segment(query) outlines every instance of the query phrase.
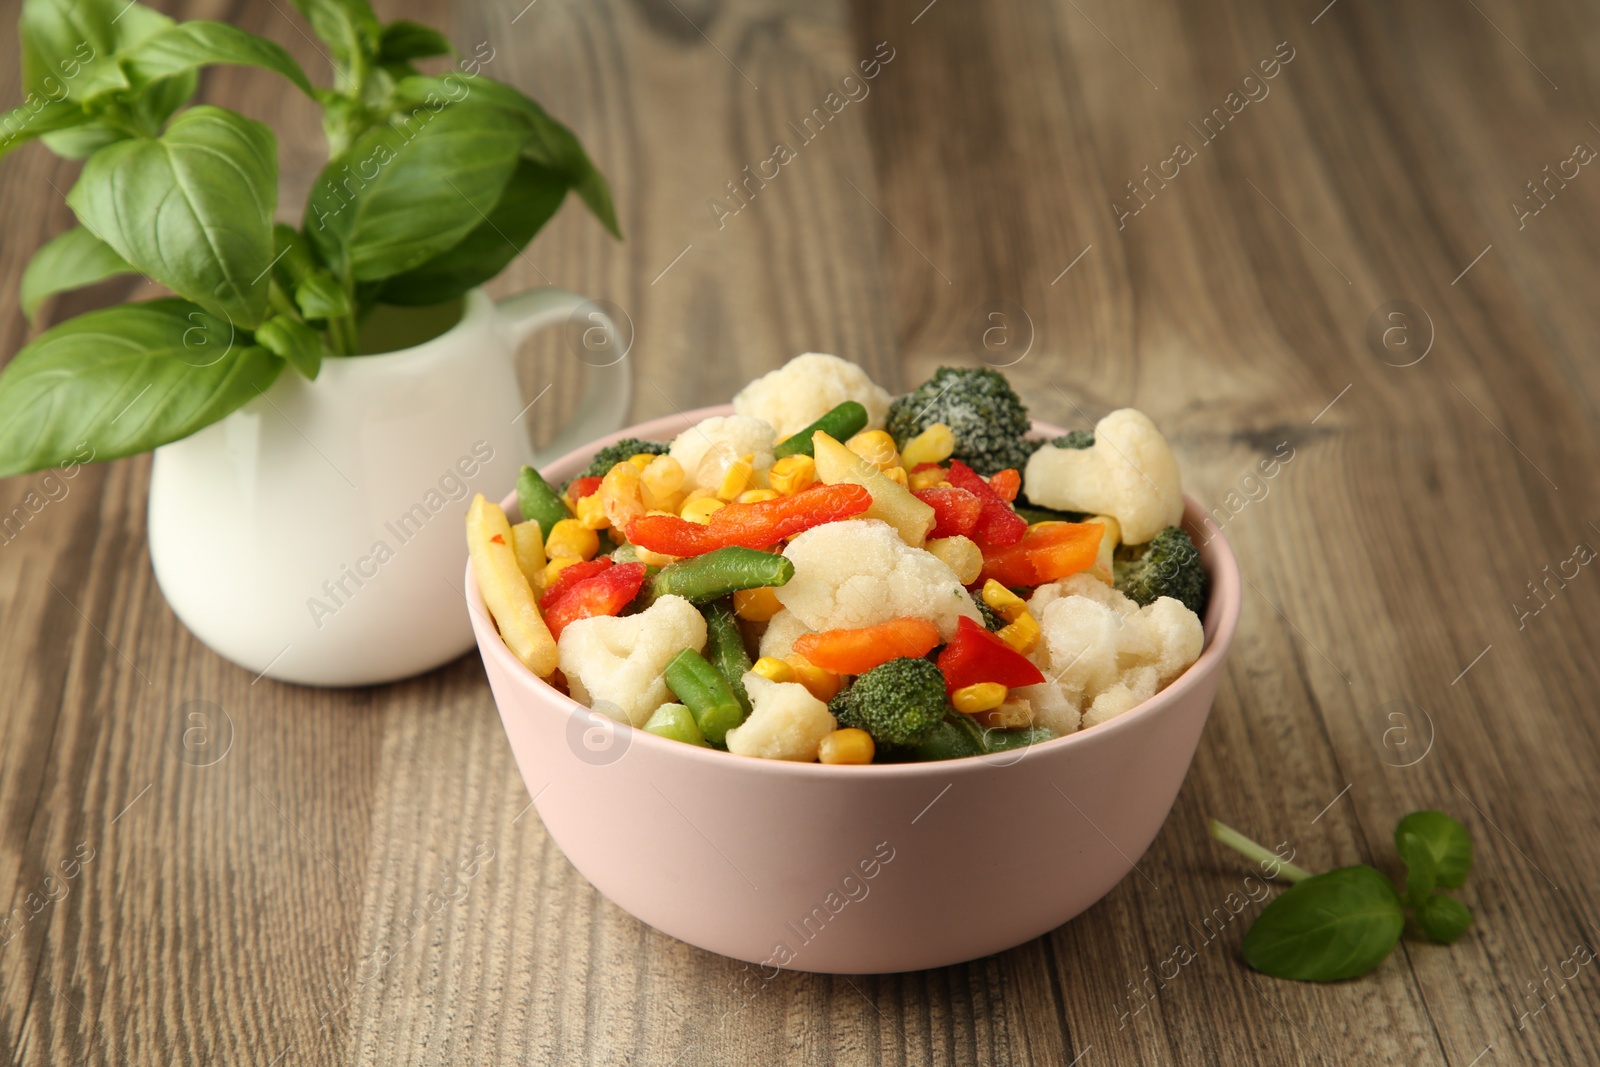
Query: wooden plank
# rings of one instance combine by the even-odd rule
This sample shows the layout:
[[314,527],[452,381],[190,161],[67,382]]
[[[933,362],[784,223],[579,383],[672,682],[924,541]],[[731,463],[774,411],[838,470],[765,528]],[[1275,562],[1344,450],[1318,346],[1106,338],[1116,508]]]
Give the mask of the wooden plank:
[[[0,935],[0,1045],[16,1063],[1139,1063],[1580,1063],[1600,1060],[1600,1012],[1590,967],[1536,989],[1594,939],[1596,725],[1595,578],[1549,579],[1581,542],[1596,545],[1598,368],[1592,349],[1600,188],[1586,173],[1547,186],[1537,215],[1510,208],[1582,141],[1600,147],[1585,62],[1600,32],[1592,10],[1429,1],[1405,7],[1048,2],[827,4],[513,1],[455,5],[451,36],[574,127],[612,181],[627,241],[617,244],[572,204],[491,289],[556,284],[620,306],[631,320],[637,417],[723,400],[743,381],[802,350],[839,351],[899,389],[942,362],[1009,361],[980,340],[1000,311],[1016,379],[1040,416],[1080,427],[1126,404],[1149,411],[1174,439],[1190,493],[1217,510],[1250,584],[1233,658],[1189,779],[1141,869],[1073,924],[1000,956],[918,975],[749,979],[741,966],[658,935],[602,899],[554,848],[528,804],[475,657],[393,687],[339,693],[260,682],[205,650],[170,614],[146,564],[144,458],[0,484],[0,519],[22,504],[28,519],[0,537],[0,889],[11,919]],[[1398,874],[1389,832],[1401,813],[1426,806],[1458,814],[1474,833],[1479,865],[1464,894],[1478,925],[1452,949],[1409,941],[1371,977],[1331,987],[1275,982],[1245,970],[1236,953],[1256,900],[1232,915],[1248,869],[1204,836],[1210,816],[1296,851],[1315,870],[1364,861]],[[0,341],[10,353],[29,337],[14,290],[31,250],[65,226],[74,166],[27,148],[0,172]],[[253,71],[210,72],[201,94],[278,128],[284,204],[299,203],[323,159],[312,106]],[[540,440],[577,396],[581,365],[566,335],[531,343],[521,365]],[[230,19],[282,42],[321,78],[323,61],[286,6],[180,4],[176,14]],[[1269,87],[1206,142],[1194,128],[1284,42],[1294,50]],[[1399,299],[1424,310],[1404,323],[1426,358],[1369,340]],[[48,322],[149,287],[125,281],[55,302]],[[825,103],[863,59],[892,53],[858,100]],[[1196,153],[1171,179],[1148,178],[1179,139]],[[383,17],[439,18],[417,0],[379,4]],[[768,179],[749,179],[782,141],[794,156]],[[0,54],[15,55],[15,1],[0,16]]]

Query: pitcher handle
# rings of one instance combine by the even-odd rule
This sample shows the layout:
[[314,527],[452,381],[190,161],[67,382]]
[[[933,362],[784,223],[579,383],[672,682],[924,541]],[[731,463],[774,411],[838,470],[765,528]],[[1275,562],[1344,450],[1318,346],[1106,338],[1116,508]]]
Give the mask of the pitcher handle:
[[568,324],[579,330],[576,355],[585,368],[582,395],[571,419],[545,448],[534,450],[534,464],[539,467],[579,447],[624,427],[631,404],[632,374],[626,362],[627,348],[612,318],[599,303],[565,290],[550,286],[513,295],[496,302],[495,309],[514,350],[535,332],[546,327]]

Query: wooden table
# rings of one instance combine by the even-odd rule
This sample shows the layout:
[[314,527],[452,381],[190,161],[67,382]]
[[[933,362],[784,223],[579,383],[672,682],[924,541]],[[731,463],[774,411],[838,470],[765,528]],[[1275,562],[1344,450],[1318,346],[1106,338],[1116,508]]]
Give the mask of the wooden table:
[[[1530,187],[1600,136],[1590,70],[1600,19],[1583,5],[1433,0],[1413,4],[910,0],[785,2],[502,0],[453,4],[453,38],[573,125],[612,181],[628,241],[617,245],[572,207],[498,281],[501,292],[549,281],[616,302],[633,318],[639,418],[727,398],[737,384],[803,350],[838,351],[903,389],[940,363],[1017,352],[1011,372],[1039,416],[1079,427],[1124,404],[1147,410],[1173,439],[1190,492],[1214,508],[1248,578],[1244,618],[1210,724],[1170,820],[1133,876],[1078,920],[1014,951],[942,971],[867,978],[785,974],[740,1011],[739,965],[656,934],[598,896],[547,839],[513,763],[476,655],[403,684],[350,692],[280,686],[220,660],[183,630],[155,588],[145,548],[146,458],[86,468],[0,552],[0,883],[13,921],[0,948],[0,1056],[24,1064],[981,1064],[1600,1063],[1600,966],[1577,962],[1596,943],[1599,575],[1572,559],[1600,542],[1596,448],[1600,176]],[[1328,987],[1265,979],[1242,966],[1237,947],[1256,904],[1210,939],[1203,925],[1240,885],[1246,865],[1205,838],[1209,816],[1295,850],[1315,870],[1365,861],[1398,872],[1389,833],[1399,815],[1421,807],[1454,813],[1475,836],[1474,930],[1452,949],[1408,941],[1369,978]],[[70,221],[61,196],[75,169],[34,147],[0,170],[0,338],[8,354],[29,336],[14,293],[29,253]],[[288,203],[298,204],[323,156],[308,105],[256,72],[216,71],[202,96],[275,123]],[[189,2],[169,11],[231,20],[280,40],[321,77],[325,67],[286,3]],[[525,384],[571,397],[576,379],[553,345],[528,354]],[[728,193],[780,143],[795,157],[741,202]],[[193,701],[209,710],[211,761],[183,747]],[[57,302],[51,321],[128,293],[115,287]],[[44,485],[36,475],[0,485],[0,514]],[[0,56],[15,57],[14,0],[0,21]],[[385,16],[435,17],[418,1],[381,4]]]

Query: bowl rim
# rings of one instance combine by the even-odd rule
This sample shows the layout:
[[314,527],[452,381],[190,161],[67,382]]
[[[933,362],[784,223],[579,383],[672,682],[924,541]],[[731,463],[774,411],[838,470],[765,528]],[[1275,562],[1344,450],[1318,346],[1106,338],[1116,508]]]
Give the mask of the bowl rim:
[[[859,765],[835,765],[742,757],[716,749],[687,745],[617,721],[615,727],[633,732],[629,745],[641,743],[689,760],[710,760],[710,767],[755,773],[860,778],[920,776],[949,777],[1015,765],[1036,753],[1069,751],[1071,747],[1108,743],[1178,702],[1208,674],[1221,669],[1236,630],[1242,606],[1242,581],[1235,555],[1220,529],[1215,529],[1198,547],[1212,583],[1204,626],[1205,640],[1200,656],[1180,676],[1150,698],[1106,722],[1011,752],[989,753],[959,759]],[[507,674],[566,714],[594,715],[591,709],[556,689],[525,666],[501,640],[483,602],[469,557],[466,561],[464,593],[480,656],[493,658]],[[705,418],[734,414],[731,403],[691,409],[628,426],[543,464],[551,479],[564,479],[582,469],[598,450],[624,438],[669,439]],[[1203,530],[1206,513],[1197,501],[1185,494],[1184,520],[1192,535]],[[1032,432],[1054,437],[1068,431],[1046,421],[1032,420]],[[515,488],[500,502],[510,515],[515,513]]]

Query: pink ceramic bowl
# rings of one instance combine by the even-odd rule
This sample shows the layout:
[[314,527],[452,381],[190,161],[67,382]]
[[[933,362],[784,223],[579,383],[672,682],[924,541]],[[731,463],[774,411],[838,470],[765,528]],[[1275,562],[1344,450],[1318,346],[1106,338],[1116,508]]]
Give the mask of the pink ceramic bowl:
[[[1228,544],[1213,534],[1200,550],[1211,581],[1205,649],[1188,671],[1154,698],[1104,725],[1018,751],[953,761],[859,767],[767,761],[687,746],[597,716],[537,678],[508,652],[489,618],[468,565],[465,587],[482,659],[521,774],[550,835],[578,870],[611,901],[658,930],[705,949],[762,966],[834,973],[899,972],[969,961],[1026,942],[1079,915],[1127,875],[1161,828],[1184,778],[1218,687],[1241,605],[1240,576]],[[594,451],[624,436],[668,440],[700,418],[731,412],[725,405],[643,423],[562,458],[543,472],[555,483],[586,467]],[[1197,532],[1202,512],[1190,499],[1185,521]],[[1037,431],[1054,436],[1063,431],[1041,423]]]

